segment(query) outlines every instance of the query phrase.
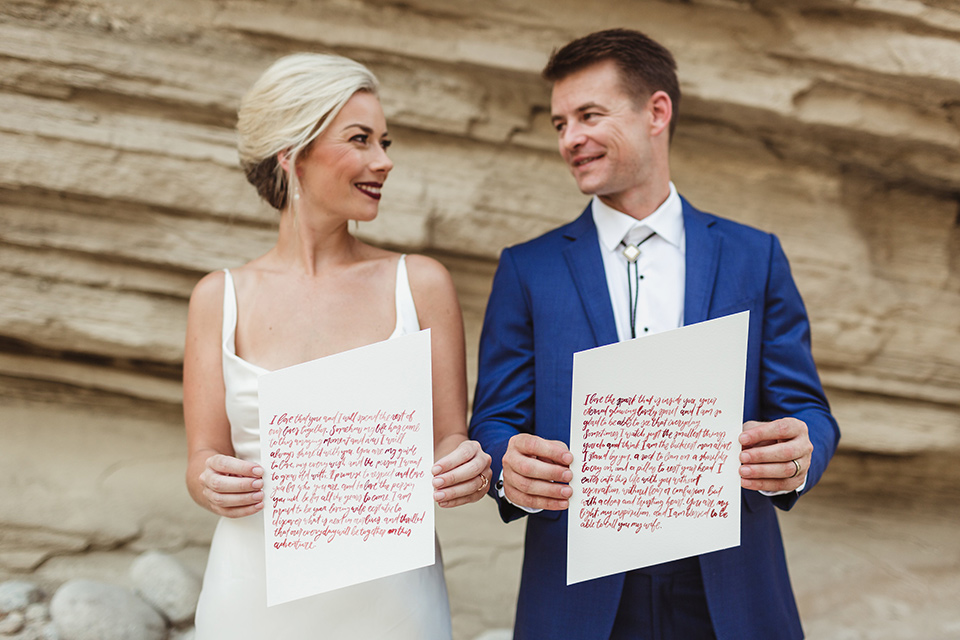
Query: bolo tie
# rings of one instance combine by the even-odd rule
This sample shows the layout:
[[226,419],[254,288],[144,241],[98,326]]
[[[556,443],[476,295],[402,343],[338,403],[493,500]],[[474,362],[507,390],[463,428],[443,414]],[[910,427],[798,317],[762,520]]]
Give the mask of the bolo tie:
[[639,294],[639,275],[637,262],[641,254],[639,247],[656,234],[652,232],[636,244],[628,244],[622,240],[620,244],[623,245],[622,253],[627,261],[627,268],[628,290],[630,302],[630,320],[631,338],[636,338],[636,323],[637,309]]

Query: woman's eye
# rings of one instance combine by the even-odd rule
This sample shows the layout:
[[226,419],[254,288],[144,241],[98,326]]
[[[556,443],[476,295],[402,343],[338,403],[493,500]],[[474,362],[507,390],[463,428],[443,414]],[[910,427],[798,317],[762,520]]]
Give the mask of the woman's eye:
[[381,145],[384,150],[386,150],[392,145],[392,141],[390,140],[381,140]]
[[349,139],[352,141],[361,143],[366,144],[368,140],[368,134],[358,134]]

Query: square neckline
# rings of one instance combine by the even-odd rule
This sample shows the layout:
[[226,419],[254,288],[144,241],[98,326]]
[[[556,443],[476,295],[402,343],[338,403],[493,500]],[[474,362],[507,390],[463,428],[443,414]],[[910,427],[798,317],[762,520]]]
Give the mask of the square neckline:
[[[222,329],[222,351],[240,364],[264,374],[288,368],[268,369],[243,358],[236,353],[236,331],[238,323],[238,301],[235,282],[229,268],[223,268],[225,274]],[[382,340],[377,340],[370,344],[392,339],[404,334],[406,329],[411,328],[420,329],[415,306],[410,288],[405,262],[406,254],[401,254],[397,262],[397,269],[395,289],[395,314],[396,320],[394,328],[390,335]],[[407,320],[407,317],[412,310],[412,318]],[[227,321],[229,311],[229,328]],[[409,323],[410,327],[405,326]]]

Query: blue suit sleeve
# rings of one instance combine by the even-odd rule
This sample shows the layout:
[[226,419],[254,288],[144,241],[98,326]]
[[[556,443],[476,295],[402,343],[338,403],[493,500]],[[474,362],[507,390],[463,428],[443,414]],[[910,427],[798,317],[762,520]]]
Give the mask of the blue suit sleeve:
[[[773,237],[770,258],[770,265],[763,330],[761,384],[763,418],[770,421],[784,417],[794,417],[806,423],[814,449],[804,491],[809,491],[820,479],[838,444],[840,433],[822,388],[811,352],[810,325],[803,302],[792,277],[787,259],[777,239]],[[771,498],[776,506],[786,510],[790,509],[798,498],[798,494],[794,492]]]
[[[535,368],[533,324],[529,301],[523,287],[509,248],[501,254],[486,311],[480,340],[477,383],[469,432],[471,438],[477,440],[492,458],[493,478],[499,478],[502,472],[502,459],[511,437],[519,433],[532,433],[534,422]],[[498,502],[501,517],[506,523],[527,514],[498,496],[494,482],[488,491]]]

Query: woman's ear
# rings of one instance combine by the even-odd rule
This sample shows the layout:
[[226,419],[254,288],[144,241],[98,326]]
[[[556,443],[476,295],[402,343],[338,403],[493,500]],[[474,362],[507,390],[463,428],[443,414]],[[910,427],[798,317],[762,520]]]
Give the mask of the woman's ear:
[[290,154],[289,149],[286,149],[277,153],[277,162],[285,172],[290,173]]

